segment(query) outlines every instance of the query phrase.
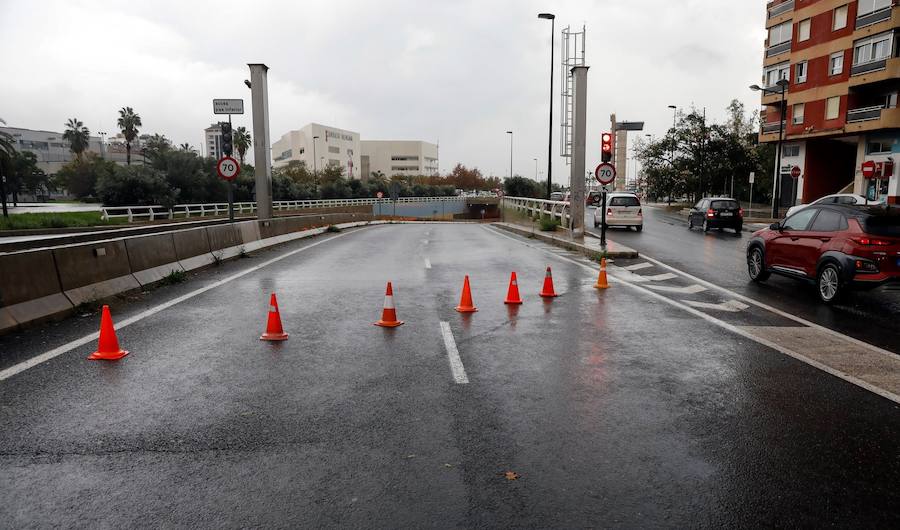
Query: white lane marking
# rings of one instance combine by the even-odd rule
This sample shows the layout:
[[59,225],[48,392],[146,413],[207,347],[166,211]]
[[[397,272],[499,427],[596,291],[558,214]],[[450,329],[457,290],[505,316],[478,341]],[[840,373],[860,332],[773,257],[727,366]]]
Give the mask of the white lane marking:
[[[116,323],[115,328],[118,331],[130,325],[199,295],[296,254],[353,232],[346,232],[305,246],[264,262],[204,287],[183,295]],[[35,366],[97,339],[100,333],[96,332],[65,344],[39,355],[0,371],[0,382]]]
[[[791,357],[894,402],[900,404],[900,396],[847,373],[835,369],[799,353],[737,326],[725,322],[691,307],[652,291],[646,287],[658,288],[663,286],[642,286],[623,280],[621,284],[632,289],[642,292],[663,302],[683,310],[707,321],[726,330],[754,341]],[[497,235],[536,249],[557,258],[574,264],[595,273],[595,268],[565,256],[559,255],[539,247],[521,241],[490,228],[484,228]],[[807,327],[819,329],[844,340],[848,340],[875,351],[883,352],[895,359],[896,355],[848,336],[843,335],[813,323],[808,323]],[[685,275],[710,286],[733,295],[760,307],[768,307],[751,299],[686,274]],[[677,272],[682,272],[656,260],[642,256],[656,264]],[[807,323],[802,318],[784,315],[800,323]],[[784,313],[779,310],[771,308],[777,314]]]
[[647,285],[648,288],[660,291],[681,294],[694,294],[708,290],[700,285],[694,284],[684,287],[680,287],[657,285]]
[[885,355],[893,359],[897,359],[897,354],[828,328],[778,309],[769,305],[712,283],[675,268],[648,256],[641,254],[642,258],[660,266],[682,275],[701,284],[724,293],[748,303],[771,312],[788,319],[809,327],[819,330],[835,337],[849,341],[857,345]]
[[664,281],[673,279],[677,278],[677,275],[670,273],[662,273],[664,274],[650,275],[643,275],[643,278],[653,281]]
[[431,269],[432,267],[432,265],[429,259],[425,257],[424,262],[425,269]]
[[454,379],[457,384],[466,384],[469,382],[455,342],[449,322],[441,321],[440,325],[445,347],[447,354],[452,374]]
[[623,267],[622,268],[629,271],[634,271],[653,267],[653,265],[649,263],[645,262],[641,262],[643,263],[639,263]]
[[429,244],[429,240],[427,239],[423,239],[422,242],[424,245],[428,245]]
[[740,312],[750,307],[751,306],[735,300],[729,300],[725,302],[716,304],[717,303],[710,303],[691,300],[681,300],[681,302],[699,309],[708,309],[729,312]]

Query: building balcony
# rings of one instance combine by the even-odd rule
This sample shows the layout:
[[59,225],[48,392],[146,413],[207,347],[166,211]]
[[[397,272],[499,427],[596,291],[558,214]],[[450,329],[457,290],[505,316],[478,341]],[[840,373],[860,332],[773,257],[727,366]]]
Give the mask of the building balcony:
[[768,10],[768,18],[772,18],[785,13],[793,10],[795,4],[794,0],[787,0],[772,6]]
[[784,121],[779,122],[763,123],[761,126],[761,134],[766,134],[777,133],[781,127],[786,127],[786,122]]
[[856,18],[855,29],[859,29],[868,26],[890,19],[892,16],[892,7],[888,7]]
[[900,108],[896,107],[888,108],[881,106],[874,106],[848,110],[845,128],[845,132],[850,133],[873,131],[883,129],[900,128]]
[[850,87],[853,87],[880,82],[893,79],[900,79],[900,56],[883,60],[856,66],[851,68],[851,76],[848,83]]
[[769,47],[766,50],[766,57],[771,57],[790,51],[791,47],[791,40],[786,42]]

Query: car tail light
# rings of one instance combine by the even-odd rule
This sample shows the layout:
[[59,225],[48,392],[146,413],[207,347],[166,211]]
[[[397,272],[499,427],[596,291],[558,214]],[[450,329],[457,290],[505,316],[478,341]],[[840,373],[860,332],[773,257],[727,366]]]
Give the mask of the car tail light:
[[637,213],[638,216],[642,216],[642,210],[640,207]]
[[856,271],[862,273],[876,273],[880,271],[875,263],[868,260],[861,260],[859,259],[855,261]]
[[607,212],[607,216],[612,216],[613,214],[613,212],[610,207],[609,209],[608,207]]
[[711,208],[707,210],[707,217],[711,218],[715,216],[715,210],[714,210]]
[[889,246],[893,244],[889,241],[883,240],[866,237],[855,237],[851,239],[857,243],[862,245],[869,246]]
[[743,208],[740,208],[738,214],[741,218],[742,217],[744,216],[744,212]]

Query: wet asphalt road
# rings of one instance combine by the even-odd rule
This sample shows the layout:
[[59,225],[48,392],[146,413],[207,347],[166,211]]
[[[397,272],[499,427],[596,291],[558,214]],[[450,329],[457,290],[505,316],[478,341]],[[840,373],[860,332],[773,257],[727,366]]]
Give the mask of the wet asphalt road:
[[[422,224],[373,227],[314,240],[314,246],[120,329],[119,340],[132,354],[117,363],[86,362],[91,343],[0,382],[0,519],[5,527],[357,527],[376,528],[856,526],[887,527],[900,523],[900,408],[894,403],[622,286],[596,292],[592,273],[559,251],[479,225]],[[114,306],[117,321],[310,243],[297,242],[200,273],[186,284],[164,287]],[[96,330],[96,316],[72,319],[25,335],[0,339],[0,369]],[[289,341],[279,344],[259,342],[270,292],[276,291]],[[470,383],[454,383],[441,333],[440,321],[449,323]],[[376,328],[386,280],[392,280],[399,317],[407,323],[398,329]],[[454,312],[464,274],[470,274],[477,313],[467,316]],[[511,270],[516,270],[525,304],[517,308],[502,304]],[[537,297],[546,265],[552,265],[559,297],[547,303]]]
[[[812,284],[774,275],[764,283],[756,284],[749,280],[746,263],[746,244],[751,236],[750,232],[743,232],[738,236],[730,229],[705,233],[700,229],[688,230],[686,218],[656,207],[644,207],[644,231],[637,233],[630,229],[611,229],[608,234],[611,239],[636,249],[643,256],[652,257],[680,270],[805,319],[891,351],[900,354],[900,291],[891,292],[880,290],[852,293],[839,303],[829,307],[821,304]],[[594,208],[589,208],[587,214],[589,231],[599,234],[600,230],[593,228],[592,219]]]

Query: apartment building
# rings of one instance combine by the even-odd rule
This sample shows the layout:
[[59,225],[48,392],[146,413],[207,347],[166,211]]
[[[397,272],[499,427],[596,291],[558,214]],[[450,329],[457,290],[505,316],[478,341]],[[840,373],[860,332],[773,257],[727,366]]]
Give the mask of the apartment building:
[[[767,4],[766,27],[768,31],[762,70],[763,83],[760,142],[778,142],[779,126],[784,126],[783,154],[779,169],[782,206],[809,202],[825,195],[846,189],[876,199],[884,198],[892,204],[900,204],[900,164],[894,162],[900,158],[900,109],[897,104],[900,80],[900,0],[774,0]],[[788,80],[784,107],[777,82],[782,79]],[[789,176],[794,165],[800,168],[801,176],[796,182]],[[874,163],[875,171],[868,169]]]
[[438,160],[438,145],[421,141],[365,140],[361,142],[361,169],[365,179],[373,173],[380,173],[388,177],[399,175],[404,176],[435,175],[439,173]]
[[217,122],[204,129],[204,138],[203,151],[201,151],[201,155],[214,158],[218,160],[224,155],[222,148],[222,134],[220,125]]
[[286,133],[272,145],[273,168],[285,167],[290,161],[303,161],[309,169],[314,170],[329,166],[342,166],[346,177],[359,179],[363,176],[360,170],[360,133],[314,123],[310,123],[303,128]]
[[[64,165],[76,159],[70,148],[69,142],[63,138],[63,133],[54,131],[36,130],[14,127],[0,127],[0,131],[11,136],[18,151],[26,151],[35,154],[38,168],[50,175],[57,173]],[[87,151],[122,165],[126,164],[126,155],[124,143],[124,138],[119,139],[119,135],[109,138],[105,141],[98,136],[90,136]],[[132,163],[138,164],[142,163],[140,155],[140,140],[136,140],[132,147]]]

